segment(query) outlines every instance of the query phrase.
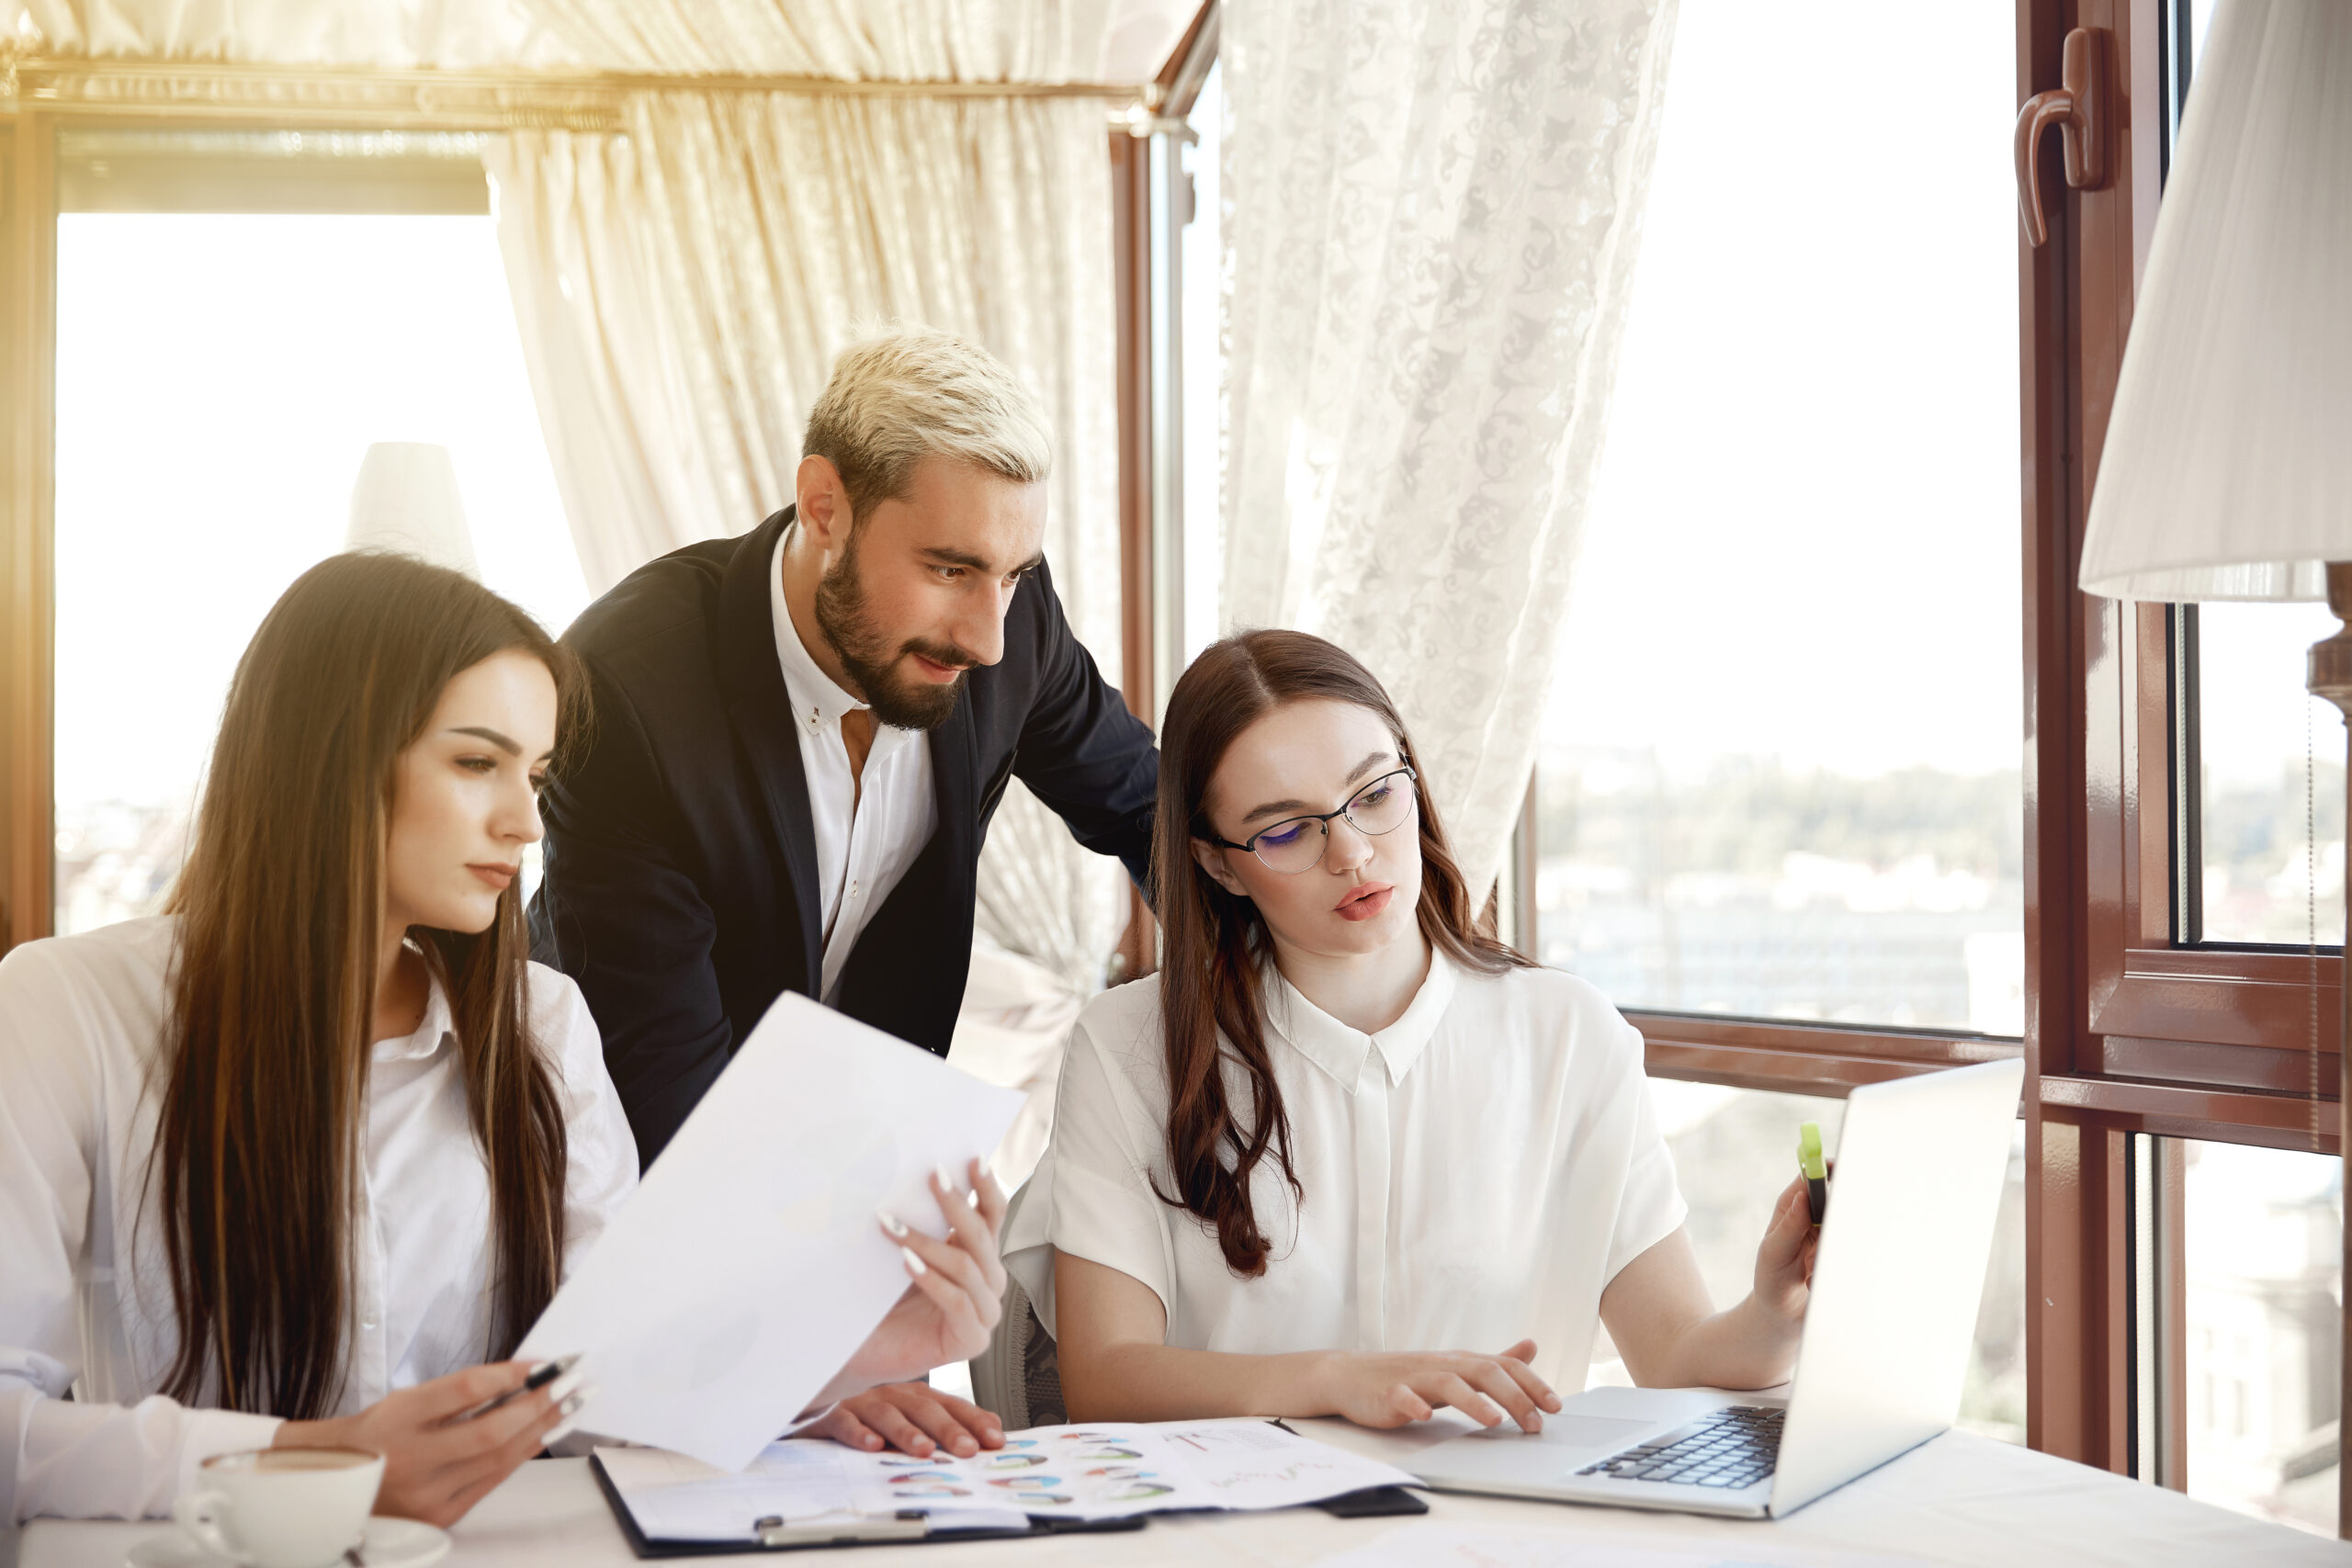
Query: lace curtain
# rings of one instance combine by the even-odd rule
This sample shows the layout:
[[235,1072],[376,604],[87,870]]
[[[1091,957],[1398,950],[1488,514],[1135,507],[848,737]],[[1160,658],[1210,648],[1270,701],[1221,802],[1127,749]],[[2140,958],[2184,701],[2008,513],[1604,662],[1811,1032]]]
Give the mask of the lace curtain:
[[[542,130],[499,138],[486,153],[519,326],[554,466],[591,587],[599,592],[647,558],[696,538],[741,532],[789,500],[806,416],[836,353],[862,325],[899,319],[924,321],[968,335],[999,354],[1042,399],[1057,433],[1046,551],[1073,627],[1115,682],[1118,644],[1115,372],[1106,132],[1102,104],[1083,99],[942,99],[662,91],[633,96],[619,138]],[[1016,784],[1000,807],[981,862],[978,919],[983,940],[1037,964],[1080,998],[1098,988],[1123,916],[1118,867],[1079,848],[1053,816]]]
[[1600,454],[1655,146],[1678,0],[1295,0],[1232,7],[1223,16],[1222,55],[1229,114],[1222,172],[1229,246],[1225,619],[1229,626],[1292,626],[1329,637],[1365,660],[1401,706],[1474,888],[1495,879],[1529,775],[1586,494]]

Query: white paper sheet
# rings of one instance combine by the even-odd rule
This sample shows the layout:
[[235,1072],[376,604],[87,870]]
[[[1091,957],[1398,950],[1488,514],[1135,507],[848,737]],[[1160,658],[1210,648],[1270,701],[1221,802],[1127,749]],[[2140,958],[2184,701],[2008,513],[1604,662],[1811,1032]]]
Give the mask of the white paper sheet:
[[[837,1523],[917,1505],[899,1501],[888,1508],[875,1508],[865,1456],[829,1442],[806,1439],[773,1444],[739,1475],[684,1456],[652,1449],[600,1449],[596,1459],[624,1497],[643,1535],[659,1540],[741,1540],[752,1536],[757,1520],[774,1516],[789,1524]],[[1018,1532],[1028,1528],[1025,1515],[1016,1506],[1002,1505],[989,1508],[930,1509],[935,1528],[987,1529]]]
[[728,1471],[741,1471],[789,1426],[886,1314],[909,1284],[898,1248],[876,1224],[879,1208],[937,1237],[947,1229],[925,1178],[940,1163],[957,1173],[992,1149],[1022,1105],[1021,1094],[984,1084],[927,1053],[789,992],[771,1008],[515,1352],[526,1359],[577,1352],[598,1393],[578,1415],[581,1429],[676,1450]]
[[738,1477],[677,1456],[643,1450],[599,1450],[599,1457],[646,1535],[658,1539],[741,1539],[754,1518],[774,1514],[791,1522],[913,1510],[930,1514],[937,1528],[953,1528],[1004,1514],[1098,1519],[1191,1509],[1259,1509],[1297,1506],[1374,1486],[1416,1484],[1400,1470],[1259,1421],[1068,1426],[1009,1433],[1005,1447],[968,1459],[865,1453],[817,1439],[795,1439],[771,1445],[747,1472]]
[[[1694,1540],[1664,1547],[1445,1524],[1433,1521],[1397,1528],[1372,1541],[1317,1560],[1317,1568],[1929,1568],[1922,1560],[1851,1553],[1759,1540],[1755,1544],[1731,1547]],[[1770,1527],[1750,1521],[1760,1535]]]

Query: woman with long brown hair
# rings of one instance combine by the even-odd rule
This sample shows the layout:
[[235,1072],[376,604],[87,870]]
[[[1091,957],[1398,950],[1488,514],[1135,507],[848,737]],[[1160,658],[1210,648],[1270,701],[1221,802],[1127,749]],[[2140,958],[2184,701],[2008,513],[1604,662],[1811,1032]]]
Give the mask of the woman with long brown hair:
[[1051,1145],[1006,1239],[1007,1260],[1057,1337],[1061,1383],[1073,1420],[1333,1415],[1386,1427],[1453,1406],[1481,1422],[1539,1428],[1564,1377],[1578,1387],[1601,1321],[1639,1382],[1758,1388],[1788,1374],[1803,1317],[1814,1244],[1802,1179],[1782,1193],[1758,1255],[1755,1292],[1731,1311],[1713,1313],[1681,1223],[1686,1212],[1646,1093],[1640,1037],[1589,985],[1531,964],[1481,930],[1395,705],[1358,660],[1320,637],[1272,629],[1241,634],[1206,649],[1176,685],[1164,722],[1153,866],[1165,955],[1159,975],[1097,998],[1068,1044]]
[[[350,1447],[387,1456],[378,1510],[447,1524],[562,1431],[589,1395],[587,1367],[474,1419],[450,1418],[521,1383],[528,1369],[504,1359],[637,1179],[637,1156],[584,1002],[570,979],[530,961],[518,879],[526,849],[541,836],[536,795],[581,721],[582,683],[570,656],[525,614],[469,578],[396,556],[334,557],[299,578],[264,620],[232,680],[188,856],[164,915],[17,947],[0,962],[0,1528],[37,1515],[142,1517],[164,1512],[207,1456],[263,1447]],[[940,1196],[956,1241],[908,1233],[910,1292],[823,1399],[970,1355],[996,1316],[994,1189]]]

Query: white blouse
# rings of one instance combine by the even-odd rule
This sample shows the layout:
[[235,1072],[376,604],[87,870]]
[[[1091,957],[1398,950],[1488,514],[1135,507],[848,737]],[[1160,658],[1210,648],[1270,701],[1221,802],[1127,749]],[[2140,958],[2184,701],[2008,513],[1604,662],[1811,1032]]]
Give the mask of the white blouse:
[[[1228,1270],[1211,1225],[1154,1195],[1174,1191],[1165,1144],[1168,1094],[1156,976],[1098,996],[1075,1025],[1064,1063],[1051,1144],[1004,1241],[1007,1262],[1053,1329],[1052,1259],[1055,1248],[1120,1269],[1155,1291],[1167,1312],[1169,1346],[1250,1354],[1320,1349],[1501,1351],[1525,1337],[1538,1341],[1537,1372],[1565,1393],[1583,1387],[1603,1290],[1622,1267],[1679,1227],[1687,1212],[1647,1093],[1641,1037],[1590,985],[1555,969],[1470,972],[1436,954],[1416,999],[1390,1028],[1368,1036],[1324,1014],[1269,966],[1266,1039],[1291,1128],[1293,1160],[1305,1200],[1295,1203],[1271,1155],[1252,1178],[1253,1208],[1272,1248],[1264,1275],[1246,1281]],[[1247,1086],[1231,1073],[1235,1103],[1247,1114]]]
[[[155,1091],[176,921],[153,918],[17,947],[0,961],[0,1526],[38,1516],[141,1517],[164,1513],[205,1457],[270,1443],[277,1418],[186,1407],[159,1394],[179,1342],[155,1204],[145,1180],[158,1118]],[[355,1276],[346,1381],[336,1415],[359,1411],[392,1391],[483,1361],[491,1348],[489,1179],[469,1125],[462,1066],[447,999],[436,984],[418,1031],[373,1046],[362,1185],[354,1226]],[[635,1145],[602,1060],[599,1033],[574,983],[536,963],[529,967],[528,1009],[557,1077],[568,1129],[565,1271],[596,1237],[638,1176]]]

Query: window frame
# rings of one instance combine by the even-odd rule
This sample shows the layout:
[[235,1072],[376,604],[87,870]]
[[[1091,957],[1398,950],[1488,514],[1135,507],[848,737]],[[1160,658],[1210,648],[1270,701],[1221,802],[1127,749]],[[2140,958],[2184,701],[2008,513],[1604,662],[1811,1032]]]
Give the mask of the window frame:
[[[2054,143],[2039,150],[2052,237],[2039,251],[2018,241],[2027,1010],[2022,1039],[1630,1010],[1654,1076],[1836,1096],[1860,1084],[2021,1054],[2026,1061],[2029,1445],[2125,1474],[2157,1454],[2154,1478],[2179,1487],[2186,1403],[2177,1398],[2182,1271],[2177,1151],[2134,1140],[2193,1138],[2340,1155],[2342,956],[2324,950],[2318,956],[2318,1099],[2309,1094],[2313,962],[2309,953],[2181,943],[2176,908],[2178,794],[2172,608],[2090,599],[2075,587],[2089,497],[2162,184],[2177,65],[2163,0],[2016,0],[2018,102],[2058,82],[2064,37],[2074,27],[2105,29],[2117,105],[2109,180],[2093,191],[2067,187]],[[1533,791],[1517,832],[1519,931],[1532,932]],[[2135,1233],[2154,1224],[2154,1245],[2135,1250]],[[2133,116],[2132,101],[2168,111]]]

